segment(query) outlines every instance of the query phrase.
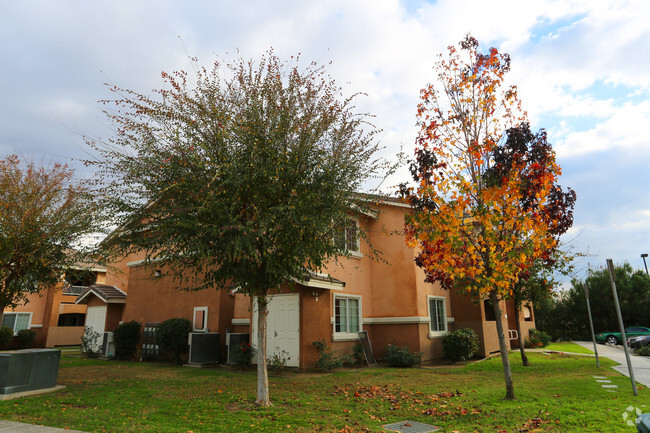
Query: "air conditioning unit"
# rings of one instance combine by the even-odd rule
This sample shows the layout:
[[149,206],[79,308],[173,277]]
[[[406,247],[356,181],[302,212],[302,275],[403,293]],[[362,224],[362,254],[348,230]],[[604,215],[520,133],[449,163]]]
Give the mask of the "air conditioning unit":
[[113,357],[115,353],[115,348],[114,337],[113,332],[104,332],[103,334],[101,350],[100,355],[103,357]]
[[236,355],[240,348],[241,344],[246,344],[250,342],[250,334],[246,333],[227,333],[226,336],[226,344],[228,348],[227,361],[228,364],[235,364],[237,359]]
[[211,333],[201,332],[199,333],[190,333],[188,338],[189,350],[189,364],[214,364],[218,363],[219,359],[220,333]]

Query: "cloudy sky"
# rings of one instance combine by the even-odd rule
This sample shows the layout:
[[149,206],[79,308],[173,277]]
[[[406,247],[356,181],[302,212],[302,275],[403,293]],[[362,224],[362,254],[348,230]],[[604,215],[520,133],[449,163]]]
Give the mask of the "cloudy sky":
[[[357,101],[360,108],[376,115],[375,124],[384,130],[379,138],[389,154],[402,149],[411,155],[416,132],[415,115],[420,89],[435,78],[431,69],[438,54],[471,32],[486,50],[490,45],[510,54],[513,62],[510,78],[517,85],[534,129],[546,128],[564,172],[560,184],[574,188],[578,194],[574,227],[565,240],[572,241],[574,250],[591,254],[579,262],[579,268],[604,265],[606,257],[642,268],[641,253],[650,252],[650,203],[647,192],[650,185],[650,146],[647,130],[650,125],[650,1],[607,1],[405,0],[189,1],[20,1],[0,0],[0,157],[17,152],[42,162],[67,162],[87,156],[82,135],[107,138],[112,133],[97,101],[110,96],[104,82],[146,93],[161,86],[161,72],[192,68],[187,56],[195,56],[206,66],[216,59],[257,58],[271,47],[281,58],[301,53],[302,58],[330,64],[327,71],[350,92],[364,92],[368,95]],[[74,160],[81,176],[93,175]]]

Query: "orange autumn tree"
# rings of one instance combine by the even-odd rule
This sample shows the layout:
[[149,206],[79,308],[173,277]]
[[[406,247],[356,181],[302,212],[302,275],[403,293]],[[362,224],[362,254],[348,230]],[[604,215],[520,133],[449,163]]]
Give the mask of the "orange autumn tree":
[[513,151],[503,158],[507,135],[516,136],[522,127],[527,128],[526,115],[521,109],[516,89],[505,85],[504,78],[510,67],[510,57],[492,48],[485,54],[479,52],[477,40],[468,35],[460,44],[460,49],[450,45],[447,59],[441,55],[435,67],[438,80],[421,91],[421,102],[418,108],[418,123],[421,128],[416,144],[415,159],[409,168],[417,186],[401,185],[401,194],[412,207],[406,218],[405,231],[408,246],[420,248],[416,263],[424,270],[428,282],[438,281],[447,289],[457,289],[476,300],[489,299],[494,309],[506,387],[506,400],[515,398],[504,329],[499,301],[510,297],[519,278],[532,264],[543,258],[557,246],[558,237],[554,196],[563,194],[554,184],[561,171],[549,146],[542,155],[533,147],[522,152]]

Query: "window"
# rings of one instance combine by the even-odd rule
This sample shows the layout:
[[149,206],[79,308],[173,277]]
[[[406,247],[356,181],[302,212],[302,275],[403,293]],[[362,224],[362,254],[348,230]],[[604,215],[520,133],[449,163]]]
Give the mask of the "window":
[[361,297],[344,297],[335,295],[334,302],[334,328],[335,334],[352,334],[356,340],[357,337],[356,333],[361,330]]
[[79,313],[65,313],[59,315],[57,326],[61,327],[78,326],[84,326],[85,320],[85,314]]
[[24,313],[4,312],[2,320],[2,326],[6,326],[14,330],[14,334],[21,330],[25,329],[29,329],[31,324],[31,317],[32,313]]
[[337,229],[334,235],[334,242],[336,247],[341,250],[353,253],[360,253],[358,222],[354,219],[349,218],[346,222],[344,226]]
[[532,310],[530,306],[523,306],[523,310],[524,320],[527,321],[532,321]]
[[496,317],[494,311],[492,302],[489,300],[485,300],[483,304],[484,304],[485,320],[488,321],[496,321]]
[[208,308],[206,305],[205,307],[195,307],[193,315],[193,332],[208,332],[207,326],[207,322]]
[[440,335],[447,331],[446,311],[445,302],[445,297],[428,296],[428,303],[430,322],[430,333],[433,335]]

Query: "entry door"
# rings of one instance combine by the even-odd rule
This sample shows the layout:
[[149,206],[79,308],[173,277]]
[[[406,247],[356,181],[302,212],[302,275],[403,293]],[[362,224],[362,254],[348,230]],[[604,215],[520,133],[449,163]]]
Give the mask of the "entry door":
[[[299,348],[299,294],[283,294],[269,296],[267,323],[267,360],[275,353],[287,352],[289,357],[286,366],[298,367],[300,351]],[[257,309],[255,308],[253,320],[253,337],[252,344],[256,345],[257,339]],[[254,302],[256,308],[256,300],[254,300]]]
[[96,332],[99,333],[99,337],[95,341],[93,345],[93,350],[98,351],[101,347],[103,335],[105,328],[105,323],[107,310],[107,306],[99,306],[95,307],[89,307],[87,308],[85,329],[91,329]]

